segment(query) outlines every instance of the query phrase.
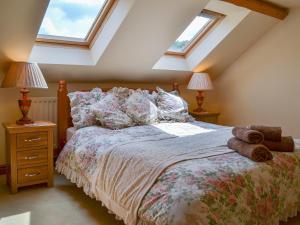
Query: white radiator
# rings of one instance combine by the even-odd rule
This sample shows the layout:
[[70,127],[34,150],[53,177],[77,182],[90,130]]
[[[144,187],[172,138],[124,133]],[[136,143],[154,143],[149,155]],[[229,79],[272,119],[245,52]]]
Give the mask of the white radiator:
[[[57,125],[57,97],[31,97],[32,101],[31,106],[29,113],[29,117],[35,121],[40,120],[44,120],[53,122]],[[55,130],[54,133],[54,147],[57,147],[57,130]]]

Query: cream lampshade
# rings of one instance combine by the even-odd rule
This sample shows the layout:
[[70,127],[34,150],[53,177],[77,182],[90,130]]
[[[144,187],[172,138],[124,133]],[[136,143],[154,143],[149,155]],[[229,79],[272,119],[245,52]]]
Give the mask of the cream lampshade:
[[202,107],[204,100],[203,91],[208,90],[212,90],[213,88],[213,87],[209,74],[205,73],[194,73],[189,83],[187,88],[191,90],[197,90],[197,94],[196,97],[198,108],[193,111],[196,112],[203,112],[204,110]]
[[32,119],[29,119],[27,115],[29,111],[31,104],[31,100],[28,96],[29,91],[28,88],[48,88],[47,84],[39,67],[37,63],[17,62],[13,62],[10,67],[7,74],[6,74],[2,83],[1,87],[6,88],[14,87],[17,88],[21,88],[22,97],[18,100],[20,109],[22,113],[23,117],[16,123],[22,125],[33,123]]

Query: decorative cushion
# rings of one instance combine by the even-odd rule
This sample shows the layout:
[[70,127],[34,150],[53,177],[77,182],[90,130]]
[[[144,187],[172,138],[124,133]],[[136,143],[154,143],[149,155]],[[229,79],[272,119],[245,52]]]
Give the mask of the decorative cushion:
[[147,96],[146,97],[156,105],[156,104],[157,94],[158,96],[157,92],[154,91],[151,93],[150,94],[148,90],[142,90],[143,94]]
[[93,104],[100,100],[103,94],[102,90],[99,88],[95,88],[88,92],[84,92],[78,91],[69,93],[68,96],[70,100],[70,104],[71,108],[77,106],[85,106]]
[[182,122],[194,121],[193,120],[193,119],[188,113],[188,105],[185,100],[184,100],[179,96],[177,91],[167,92],[162,89],[158,87],[157,88],[157,93],[158,91],[156,102],[157,102],[157,106],[159,110],[158,116],[161,121]]
[[98,121],[96,120],[94,115],[91,110],[91,106],[97,102],[103,97],[103,93],[101,89],[99,88],[95,88],[89,92],[82,92],[78,91],[67,94],[70,100],[71,112],[72,121],[75,129],[79,129],[85,127],[96,125],[98,124]]
[[125,111],[124,105],[126,101],[129,96],[134,90],[128,88],[120,87],[115,87],[110,90],[107,92],[113,94],[117,99],[122,110]]
[[116,96],[112,93],[106,93],[108,94],[104,97],[97,103],[92,106],[92,110],[94,115],[95,115],[96,120],[100,121],[101,125],[104,127],[111,129],[119,129],[129,127],[134,125],[134,124],[131,118],[126,115],[126,113],[122,112],[118,97]]
[[154,102],[150,100],[149,95],[150,97],[149,92],[141,91],[143,90],[138,89],[132,93],[126,101],[125,103],[126,113],[135,123],[140,125],[149,124],[157,122],[158,116],[158,110]]

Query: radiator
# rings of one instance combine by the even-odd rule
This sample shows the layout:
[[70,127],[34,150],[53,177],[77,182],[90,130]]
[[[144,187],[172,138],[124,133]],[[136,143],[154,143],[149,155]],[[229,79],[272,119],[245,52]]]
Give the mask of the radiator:
[[[53,122],[57,125],[57,97],[32,97],[32,102],[31,107],[29,113],[29,117],[35,121],[40,120],[44,120]],[[55,130],[54,133],[54,146],[56,149],[57,145],[57,130]]]

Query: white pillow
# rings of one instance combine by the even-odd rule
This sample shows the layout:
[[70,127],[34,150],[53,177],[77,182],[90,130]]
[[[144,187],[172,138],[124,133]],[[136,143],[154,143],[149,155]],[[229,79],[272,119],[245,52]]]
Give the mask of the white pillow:
[[125,104],[126,113],[135,123],[140,125],[149,124],[157,122],[158,116],[158,109],[156,106],[154,102],[149,99],[149,93],[146,92],[139,89],[132,93],[126,101]]
[[162,89],[158,87],[157,88],[157,92],[158,92],[156,100],[157,106],[159,111],[158,116],[161,121],[182,122],[194,121],[193,120],[193,119],[188,113],[188,105],[185,100],[184,100],[179,96],[178,95],[177,91],[169,92],[167,92]]
[[118,98],[112,93],[106,93],[108,94],[104,97],[97,103],[92,106],[92,111],[96,119],[96,120],[100,121],[101,125],[104,127],[111,129],[119,129],[129,127],[134,125],[134,124],[131,118],[127,116],[124,112],[122,112],[120,104]]

